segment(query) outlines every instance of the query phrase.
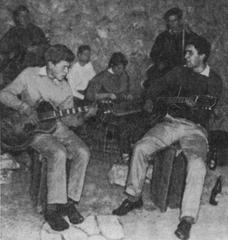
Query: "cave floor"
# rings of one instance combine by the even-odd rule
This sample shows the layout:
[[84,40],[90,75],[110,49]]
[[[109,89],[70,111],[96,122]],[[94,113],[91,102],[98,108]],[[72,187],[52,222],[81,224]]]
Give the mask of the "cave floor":
[[[1,185],[1,240],[36,240],[40,239],[40,230],[44,222],[42,215],[33,207],[29,193],[30,173],[29,169],[20,169],[13,172],[12,181],[8,184]],[[101,153],[97,153],[91,149],[92,155],[87,171],[83,193],[78,209],[85,216],[94,215],[111,214],[112,210],[117,207],[124,198],[123,187],[109,184],[107,174],[117,155],[110,155],[104,158]],[[168,209],[165,213],[161,213],[153,204],[150,199],[150,184],[145,184],[143,196],[144,202],[144,206],[142,209],[133,211],[125,216],[118,218],[123,226],[126,240],[148,240],[146,239],[163,240],[176,239],[174,232],[178,223],[179,209]],[[223,240],[228,239],[228,166],[215,170],[211,175],[211,181],[221,174],[224,176],[222,193],[219,197],[219,204],[216,206],[209,205],[208,200],[211,186],[205,186],[200,214],[197,224],[193,225],[191,233],[191,240]]]

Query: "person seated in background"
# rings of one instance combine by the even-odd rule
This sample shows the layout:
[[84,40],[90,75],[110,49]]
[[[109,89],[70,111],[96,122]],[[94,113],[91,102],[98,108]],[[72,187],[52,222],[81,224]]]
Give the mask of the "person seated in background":
[[189,238],[192,224],[196,222],[199,214],[201,194],[203,190],[204,180],[206,173],[206,160],[208,148],[207,132],[210,114],[210,112],[203,108],[203,104],[207,104],[207,100],[200,102],[201,106],[197,108],[197,99],[189,98],[195,95],[202,96],[209,95],[216,98],[220,98],[222,91],[222,79],[208,66],[207,62],[210,52],[210,44],[204,37],[198,36],[189,40],[185,49],[185,53],[186,67],[182,66],[173,69],[157,81],[153,83],[147,92],[145,107],[147,111],[152,112],[157,103],[156,100],[162,93],[166,92],[166,97],[173,96],[187,97],[184,104],[178,106],[176,109],[172,108],[168,109],[168,113],[154,126],[135,144],[131,160],[130,168],[126,186],[126,192],[128,196],[117,209],[113,210],[113,214],[121,216],[126,214],[132,210],[143,206],[142,195],[142,191],[151,155],[160,150],[165,148],[178,141],[187,160],[186,182],[182,200],[180,220],[175,233],[178,238],[185,240]]
[[73,63],[69,70],[69,72],[67,78],[73,92],[74,97],[76,97],[76,102],[80,102],[80,100],[84,100],[85,97],[84,94],[89,83],[89,82],[96,74],[92,64],[90,60],[91,56],[91,49],[89,45],[80,45],[78,48],[77,53],[78,61],[75,63]]
[[[69,228],[69,224],[62,216],[67,215],[71,223],[76,224],[81,223],[84,219],[74,205],[80,201],[83,188],[86,171],[90,156],[90,150],[83,141],[72,131],[68,128],[71,126],[77,127],[82,121],[78,121],[78,114],[59,118],[57,119],[53,130],[49,133],[35,133],[31,141],[30,146],[36,150],[47,159],[47,207],[44,212],[44,217],[53,230],[60,231]],[[28,123],[37,124],[38,120],[36,109],[40,102],[45,101],[49,103],[56,109],[62,110],[66,109],[73,108],[73,95],[70,86],[66,80],[66,76],[70,65],[73,61],[75,57],[71,50],[64,45],[57,44],[48,48],[45,54],[45,66],[41,67],[29,67],[24,70],[8,85],[0,91],[0,102],[17,111],[26,118]],[[91,106],[84,116],[85,119],[96,114],[96,107]],[[68,182],[66,174],[66,161],[71,161]],[[18,98],[19,94],[22,97]]]
[[130,80],[127,72],[126,71],[126,67],[128,63],[128,61],[126,57],[123,53],[119,52],[114,52],[116,53],[113,53],[110,59],[108,66],[108,68],[102,71],[95,76],[91,81],[88,87],[86,94],[86,98],[93,101],[106,99],[117,100],[131,99],[132,97],[130,93],[129,92]]
[[49,42],[44,33],[39,27],[35,25],[31,22],[29,10],[23,5],[19,5],[13,12],[13,18],[15,25],[7,32],[5,34],[0,41],[0,72],[3,72],[3,85],[0,87],[2,88],[9,83],[24,69],[29,66],[41,66],[45,65],[44,54],[45,50],[49,47]]
[[[99,101],[109,99],[114,101],[119,102],[126,100],[132,100],[132,96],[129,91],[130,79],[126,71],[126,67],[128,63],[128,61],[126,57],[123,53],[119,52],[114,52],[111,57],[107,68],[96,75],[90,82],[86,92],[86,98],[91,101]],[[123,117],[119,118],[113,118],[113,120],[118,121],[118,126],[121,133],[120,145],[121,149],[122,156],[128,157],[129,147],[129,135],[130,131],[126,130],[130,127],[130,123],[126,121],[127,120]]]
[[153,64],[147,71],[147,80],[143,84],[143,88],[147,89],[152,81],[162,76],[174,68],[174,67],[179,66],[184,64],[184,51],[187,41],[192,37],[196,35],[189,27],[189,26],[184,23],[182,18],[183,14],[182,10],[177,7],[168,10],[164,15],[164,21],[165,19],[167,29],[161,33],[156,37],[155,42],[151,50],[150,54],[150,58]]

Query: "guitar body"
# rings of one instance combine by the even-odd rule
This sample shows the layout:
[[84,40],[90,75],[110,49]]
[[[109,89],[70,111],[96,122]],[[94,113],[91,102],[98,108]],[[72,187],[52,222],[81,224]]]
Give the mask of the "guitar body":
[[[56,128],[56,118],[51,118],[49,119],[40,121],[34,130],[35,133],[49,133],[53,132]],[[48,102],[43,101],[43,102],[40,103],[36,110],[37,111],[38,119],[42,119],[43,114],[44,115],[48,115],[48,113],[52,113],[54,110],[53,106]]]
[[157,100],[155,104],[154,105],[152,115],[153,118],[159,121],[160,120],[162,120],[164,118],[168,111],[168,105],[165,101],[161,100]]
[[[156,102],[154,105],[153,114],[154,118],[161,120],[168,113],[169,113],[174,116],[178,115],[180,110],[183,112],[189,112],[189,111],[193,112],[197,110],[212,111],[215,106],[216,106],[217,102],[217,98],[209,95],[194,95],[196,96],[186,97],[161,97],[157,98]],[[190,107],[186,105],[186,101],[190,99],[195,103],[195,106],[191,107]]]
[[[54,131],[56,127],[56,119],[54,118],[42,121],[41,121],[36,125],[27,122],[27,117],[20,114],[16,111],[10,111],[7,117],[2,119],[1,128],[1,141],[3,149],[15,151],[20,151],[26,149],[32,140],[36,133],[50,133]],[[54,110],[51,104],[47,102],[41,102],[36,110],[37,112],[38,118],[46,113]]]

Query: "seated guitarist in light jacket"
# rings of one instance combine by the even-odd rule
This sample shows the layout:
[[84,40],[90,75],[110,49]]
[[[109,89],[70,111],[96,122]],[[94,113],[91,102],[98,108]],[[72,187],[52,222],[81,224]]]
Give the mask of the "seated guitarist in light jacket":
[[[150,155],[159,150],[165,148],[178,140],[187,160],[187,170],[186,183],[183,196],[180,217],[180,221],[175,232],[176,236],[181,239],[188,239],[190,235],[191,225],[197,221],[200,205],[200,200],[203,188],[204,180],[206,173],[206,166],[205,162],[208,149],[208,145],[206,127],[208,126],[209,112],[205,110],[197,109],[197,103],[196,99],[188,98],[185,103],[184,112],[181,107],[174,115],[168,114],[145,134],[143,138],[136,143],[133,152],[131,160],[131,166],[128,177],[126,187],[126,192],[128,196],[117,209],[113,210],[113,214],[120,215],[124,215],[133,209],[142,207],[143,202],[141,197]],[[204,37],[195,37],[190,40],[185,49],[185,53],[186,67],[177,67],[163,77],[157,80],[150,88],[147,93],[147,98],[145,108],[151,112],[155,106],[155,100],[165,90],[173,93],[173,96],[178,96],[189,97],[193,95],[210,95],[214,97],[220,97],[222,90],[222,79],[207,65],[207,61],[210,51],[210,44]]]
[[[56,128],[53,132],[46,134],[36,134],[31,142],[31,146],[39,152],[47,159],[47,184],[48,188],[47,201],[47,209],[44,216],[51,228],[57,231],[61,231],[68,228],[69,225],[62,215],[67,215],[71,223],[76,224],[80,223],[84,220],[80,213],[76,210],[75,203],[79,203],[83,187],[86,169],[90,156],[90,152],[85,143],[68,128],[69,125],[78,126],[77,115],[73,116],[64,117],[56,122]],[[0,101],[4,104],[18,111],[23,115],[27,116],[29,122],[36,124],[38,120],[37,114],[34,107],[41,101],[46,101],[52,104],[55,108],[66,109],[73,107],[73,94],[69,85],[65,78],[68,72],[69,67],[75,57],[71,50],[64,45],[58,44],[52,46],[46,51],[45,56],[46,66],[42,67],[31,67],[27,68],[11,83],[0,92]],[[66,171],[66,163],[67,159],[71,159],[71,164],[69,176],[69,181],[67,186]],[[85,114],[85,118],[96,114],[96,107],[91,107]],[[21,100],[16,96],[21,95]]]

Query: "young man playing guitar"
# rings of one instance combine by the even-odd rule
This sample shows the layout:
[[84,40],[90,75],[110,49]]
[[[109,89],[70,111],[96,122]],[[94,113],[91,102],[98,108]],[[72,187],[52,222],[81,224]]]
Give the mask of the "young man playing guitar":
[[[206,166],[205,162],[208,149],[207,136],[206,129],[208,125],[209,115],[209,111],[198,108],[196,99],[187,98],[184,105],[180,106],[174,111],[173,107],[164,118],[146,133],[142,139],[137,142],[134,148],[132,157],[130,170],[126,186],[126,192],[128,196],[118,208],[112,212],[116,215],[123,215],[134,209],[142,207],[143,204],[141,196],[147,169],[149,164],[148,162],[149,156],[155,152],[168,146],[177,141],[179,141],[181,148],[187,159],[187,170],[186,183],[183,196],[181,209],[180,222],[175,233],[178,238],[183,239],[188,239],[190,235],[190,231],[192,224],[196,222],[198,216],[200,205],[200,200],[203,188],[205,173],[206,175]],[[186,67],[177,67],[163,77],[157,80],[150,88],[147,93],[147,100],[145,106],[146,110],[152,112],[156,98],[163,92],[169,92],[168,96],[176,96],[189,97],[195,95],[210,95],[217,98],[221,95],[222,89],[222,79],[206,64],[210,51],[210,45],[206,39],[202,37],[195,37],[190,40],[185,48],[185,52]]]
[[[75,203],[79,202],[83,187],[86,169],[90,156],[89,150],[85,143],[67,127],[71,125],[75,126],[79,125],[77,115],[65,117],[56,121],[56,125],[53,131],[45,134],[41,133],[37,133],[33,138],[30,145],[39,152],[47,159],[47,184],[48,188],[47,203],[47,208],[44,216],[46,220],[53,229],[59,231],[66,229],[70,226],[62,216],[67,215],[71,223],[76,224],[83,222],[83,218],[75,207]],[[66,79],[69,67],[75,57],[71,50],[63,45],[58,44],[52,46],[46,51],[45,56],[46,66],[42,67],[31,67],[27,68],[11,83],[0,92],[0,101],[7,106],[16,110],[22,115],[27,116],[27,122],[33,125],[37,124],[39,116],[37,115],[36,108],[40,101],[45,101],[49,103],[56,109],[65,110],[73,107],[73,95],[70,87]],[[67,159],[71,159],[71,165],[69,175],[69,181],[67,185],[66,168],[66,163]],[[91,107],[85,115],[85,118],[96,114],[96,107]]]

